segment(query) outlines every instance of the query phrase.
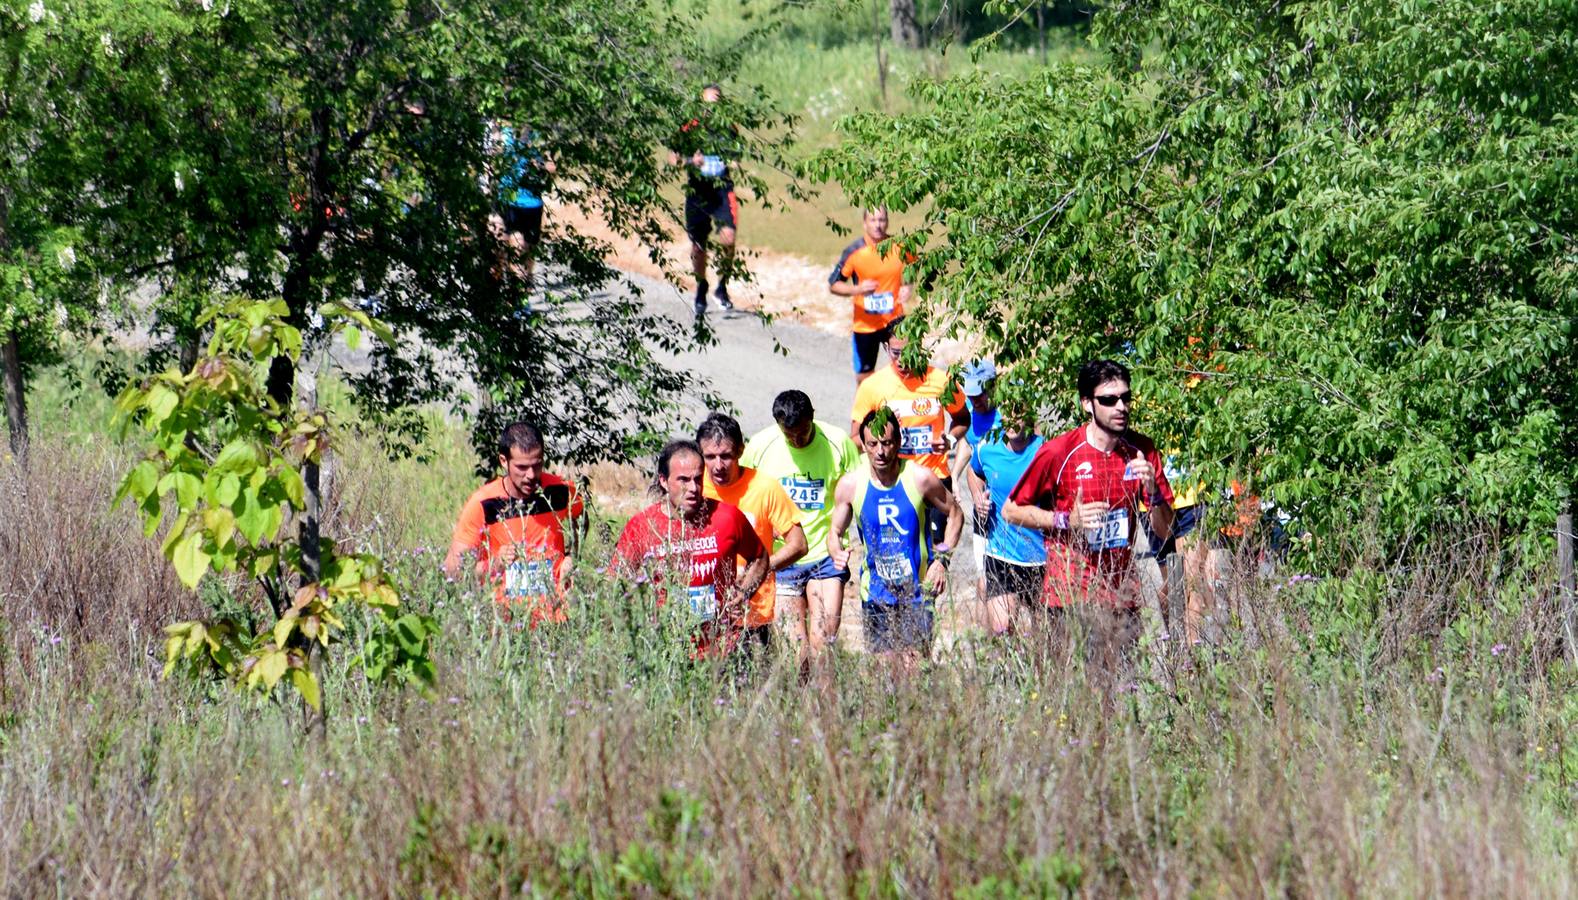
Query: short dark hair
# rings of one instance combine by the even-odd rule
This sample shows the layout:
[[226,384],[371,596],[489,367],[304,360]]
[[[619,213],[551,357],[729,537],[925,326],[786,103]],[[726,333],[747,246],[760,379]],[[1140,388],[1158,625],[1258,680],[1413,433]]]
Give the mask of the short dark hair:
[[1102,384],[1112,381],[1122,381],[1127,384],[1132,383],[1129,369],[1121,363],[1106,359],[1091,360],[1082,366],[1077,376],[1077,387],[1080,398],[1084,399],[1093,398],[1095,390]]
[[864,441],[869,431],[872,437],[877,437],[878,433],[874,429],[880,420],[883,424],[882,434],[886,434],[887,426],[897,426],[897,416],[885,406],[878,406],[867,413],[862,420],[857,431],[858,440]]
[[814,409],[810,398],[802,390],[790,389],[777,394],[772,407],[772,414],[775,421],[780,425],[787,428],[795,428],[814,418]]
[[907,315],[899,315],[887,323],[883,328],[884,338],[884,342],[891,339],[898,330],[900,325],[905,321]]
[[698,445],[703,442],[719,440],[729,440],[737,452],[743,452],[745,442],[741,428],[737,420],[727,414],[714,412],[710,414],[697,428],[695,441]]
[[698,444],[693,440],[681,438],[673,440],[666,444],[659,453],[656,460],[656,475],[650,487],[653,494],[660,495],[664,492],[661,481],[669,476],[672,460],[676,457],[686,455],[692,455],[701,460],[702,453]]
[[517,421],[504,426],[497,443],[498,454],[501,458],[510,459],[512,448],[528,452],[535,449],[541,450],[545,449],[542,435],[536,426],[526,421]]

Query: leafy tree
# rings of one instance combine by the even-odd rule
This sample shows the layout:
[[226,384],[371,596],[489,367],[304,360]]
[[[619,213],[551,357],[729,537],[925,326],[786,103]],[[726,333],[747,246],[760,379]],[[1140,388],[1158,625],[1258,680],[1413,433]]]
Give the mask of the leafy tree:
[[[237,573],[262,585],[272,614],[259,623],[248,617],[233,616],[167,625],[165,676],[180,667],[197,676],[215,672],[248,688],[271,692],[286,679],[312,708],[322,710],[321,685],[313,665],[315,655],[343,638],[347,610],[363,607],[378,623],[360,662],[373,679],[396,678],[430,686],[436,676],[429,652],[436,625],[430,617],[400,611],[400,596],[375,555],[342,551],[327,539],[308,549],[302,542],[317,535],[287,536],[288,515],[309,511],[312,500],[301,472],[320,462],[331,444],[333,429],[322,411],[279,403],[263,385],[275,357],[301,358],[303,334],[286,322],[283,301],[258,302],[238,300],[205,315],[215,325],[207,352],[188,372],[171,371],[125,390],[116,402],[124,426],[145,433],[150,451],[124,476],[115,500],[128,499],[138,508],[150,536],[169,520],[163,550],[186,585],[193,588],[206,573]],[[388,340],[387,328],[361,311],[330,305],[318,311],[331,332],[344,334],[354,348],[363,328]]]
[[[615,288],[602,244],[552,222],[540,253],[559,281],[528,310],[526,287],[510,270],[490,227],[492,175],[515,163],[489,147],[490,122],[507,121],[534,131],[558,168],[555,196],[599,213],[617,230],[658,246],[675,220],[661,188],[673,176],[654,151],[690,114],[699,82],[725,76],[736,61],[707,55],[690,37],[690,21],[644,3],[463,0],[457,3],[301,0],[235,0],[222,8],[174,7],[185,26],[156,51],[168,84],[163,115],[148,131],[174,147],[174,174],[146,204],[174,210],[159,233],[164,262],[217,291],[281,297],[309,352],[326,344],[310,313],[325,301],[360,303],[390,324],[397,338],[351,375],[358,398],[373,418],[414,402],[470,403],[473,382],[491,394],[494,410],[531,415],[570,458],[624,456],[646,448],[665,422],[688,379],[658,358],[691,345],[691,333]],[[269,379],[269,394],[283,403],[293,396],[297,364],[276,356]],[[761,98],[744,98],[733,110],[751,134],[771,121]]]
[[857,201],[927,208],[924,226],[908,236],[939,283],[913,320],[917,329],[980,331],[986,350],[1015,368],[1006,393],[1072,410],[1072,376],[1079,363],[1098,355],[1125,357],[1137,368],[1140,426],[1176,448],[1197,474],[1214,481],[1237,471],[1319,538],[1358,522],[1375,523],[1392,546],[1443,524],[1471,522],[1533,534],[1548,531],[1578,463],[1578,402],[1574,398],[1578,165],[1571,151],[1578,103],[1578,5],[1527,0],[1508,2],[1214,4],[1149,0],[1113,6],[1096,14],[1092,38],[1108,57],[1102,66],[1062,65],[1021,81],[973,77],[919,85],[920,110],[897,118],[863,114],[845,121],[846,142],[815,160],[814,174],[839,179]]
[[22,456],[27,442],[26,377],[32,367],[48,359],[63,328],[86,329],[97,319],[98,301],[80,229],[85,164],[95,150],[74,138],[83,121],[84,91],[94,85],[102,52],[99,32],[90,26],[105,12],[103,5],[89,0],[77,6],[10,0],[0,6],[0,374],[11,451]]

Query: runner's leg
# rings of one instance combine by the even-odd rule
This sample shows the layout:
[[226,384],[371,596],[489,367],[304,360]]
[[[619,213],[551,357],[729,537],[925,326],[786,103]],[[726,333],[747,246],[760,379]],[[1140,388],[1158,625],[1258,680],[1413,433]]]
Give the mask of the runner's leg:
[[810,579],[806,586],[807,611],[806,621],[807,648],[810,657],[814,659],[820,656],[823,650],[836,641],[841,624],[844,589],[844,581],[838,578]]

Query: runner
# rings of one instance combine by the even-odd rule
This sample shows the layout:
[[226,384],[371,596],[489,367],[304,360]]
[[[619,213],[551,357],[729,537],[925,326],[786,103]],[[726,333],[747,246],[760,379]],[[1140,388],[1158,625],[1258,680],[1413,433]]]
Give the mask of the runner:
[[[947,372],[927,364],[920,373],[910,373],[904,369],[900,356],[908,341],[897,333],[901,318],[893,321],[887,345],[890,365],[876,372],[857,389],[851,417],[851,433],[858,433],[860,422],[873,410],[885,407],[897,415],[903,457],[931,471],[951,493],[953,485],[947,459],[950,442],[964,436],[968,426],[963,395]],[[928,513],[928,525],[933,543],[941,543],[945,517],[934,510]]]
[[1003,518],[1006,522],[1046,532],[1047,562],[1043,586],[1044,602],[1056,612],[1077,608],[1089,631],[1095,656],[1107,673],[1113,672],[1139,634],[1139,588],[1129,579],[1138,505],[1144,500],[1156,535],[1171,534],[1173,496],[1153,441],[1128,429],[1128,414],[1132,398],[1130,372],[1120,363],[1100,359],[1083,365],[1078,376],[1079,401],[1091,420],[1044,444],[1004,504]]
[[[838,482],[828,543],[830,555],[837,566],[847,569],[850,553],[842,538],[853,518],[866,553],[861,576],[862,607],[868,649],[910,668],[929,657],[934,621],[934,598],[946,589],[948,560],[962,529],[963,515],[952,495],[931,470],[900,457],[901,429],[892,412],[880,407],[867,413],[857,430],[866,453],[866,461]],[[947,520],[942,542],[934,543],[924,523],[927,509],[938,511]]]
[[701,114],[683,125],[670,154],[670,164],[687,168],[685,211],[686,232],[691,242],[691,259],[696,285],[693,307],[698,321],[705,315],[707,307],[707,243],[716,222],[720,259],[717,267],[719,283],[714,295],[724,310],[734,309],[726,287],[733,264],[739,210],[730,168],[743,152],[737,130],[732,124],[715,120],[715,109],[722,96],[720,85],[708,84],[700,94],[704,105]]
[[904,306],[913,290],[903,280],[905,263],[914,259],[903,257],[898,247],[890,247],[886,255],[879,250],[879,245],[888,239],[888,209],[879,206],[868,209],[863,214],[863,235],[844,250],[829,277],[829,290],[833,295],[852,298],[852,357],[857,386],[868,378],[875,369],[878,350],[888,340],[890,325],[904,315]]
[[714,412],[698,428],[696,438],[702,451],[705,474],[704,495],[736,506],[751,524],[760,543],[770,554],[768,572],[759,587],[750,597],[745,622],[746,644],[758,648],[769,645],[775,613],[776,586],[773,571],[790,565],[804,556],[807,550],[807,539],[801,524],[801,513],[784,488],[775,480],[739,463],[745,444],[739,424],[730,416]]
[[506,244],[521,262],[507,264],[511,273],[521,277],[527,290],[532,288],[536,249],[541,241],[544,213],[542,196],[549,186],[551,177],[556,171],[556,164],[540,150],[540,139],[537,133],[526,127],[518,129],[506,124],[499,127],[497,141],[503,170],[497,177],[497,196],[499,212],[494,226],[502,231]]
[[1039,598],[1046,567],[1046,552],[1043,538],[1037,531],[1003,521],[1003,501],[1009,496],[1044,443],[1031,427],[1021,424],[1029,417],[1015,414],[996,435],[990,432],[976,445],[968,471],[977,522],[985,522],[986,539],[978,542],[985,548],[982,569],[985,624],[994,635],[1014,630],[1022,610]]
[[801,660],[819,657],[823,648],[836,640],[841,621],[844,585],[850,579],[848,570],[834,565],[827,550],[832,510],[831,493],[843,476],[859,463],[858,451],[846,432],[815,419],[812,403],[804,392],[792,389],[779,394],[772,405],[775,424],[750,439],[741,464],[755,468],[760,475],[777,479],[800,510],[808,549],[798,562],[777,572],[777,596],[780,606],[780,619],[791,639],[801,643]]
[[580,496],[573,485],[545,470],[545,449],[540,431],[528,422],[514,422],[503,429],[498,442],[499,462],[504,476],[486,483],[471,495],[460,512],[442,569],[452,578],[461,576],[464,556],[474,555],[474,576],[493,587],[495,601],[506,615],[526,610],[533,628],[542,621],[563,621],[566,616],[562,601],[568,580],[569,555],[577,553],[587,525]]
[[[688,589],[688,604],[697,625],[692,635],[692,657],[727,656],[739,642],[744,625],[746,599],[760,586],[767,573],[768,555],[744,515],[734,505],[704,497],[702,451],[694,441],[676,440],[665,446],[658,456],[653,490],[660,498],[628,521],[615,547],[614,569],[654,588],[658,606],[666,601],[668,579],[683,571]],[[747,561],[743,568],[737,568],[737,558]]]
[[[970,424],[962,443],[957,444],[951,466],[951,474],[955,485],[970,473],[973,456],[979,444],[997,427],[999,419],[995,397],[996,366],[989,360],[978,360],[964,366],[961,371],[962,389],[970,408]],[[970,480],[974,502],[968,516],[972,526],[972,553],[976,565],[978,594],[982,600],[986,600],[985,569],[984,557],[987,541],[989,518],[985,513],[977,513],[981,509],[979,496],[973,493],[976,481]]]

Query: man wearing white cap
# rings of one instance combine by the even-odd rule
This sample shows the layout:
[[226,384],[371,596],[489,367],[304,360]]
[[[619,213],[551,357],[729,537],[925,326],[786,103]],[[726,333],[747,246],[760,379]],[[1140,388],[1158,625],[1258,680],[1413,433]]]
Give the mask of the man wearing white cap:
[[[981,441],[987,437],[998,424],[998,413],[994,396],[996,372],[993,362],[987,358],[966,363],[961,369],[962,390],[968,401],[971,421],[962,441],[956,447],[952,467],[954,485],[962,485],[971,469],[971,461]],[[984,560],[990,516],[975,511],[968,517],[972,523],[972,549],[977,573],[984,572]],[[984,600],[984,577],[978,574],[977,586]],[[972,497],[976,496],[976,482],[970,480]]]

